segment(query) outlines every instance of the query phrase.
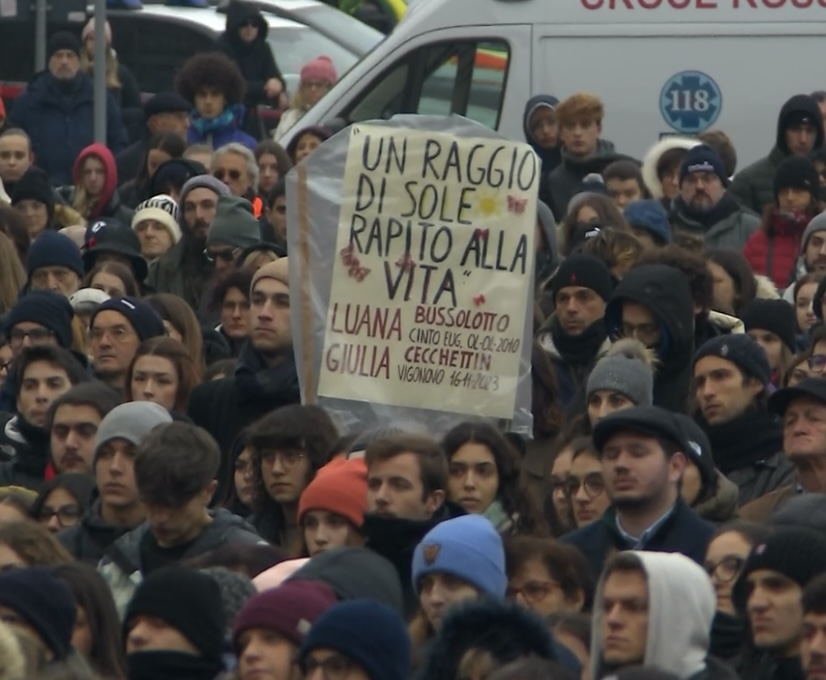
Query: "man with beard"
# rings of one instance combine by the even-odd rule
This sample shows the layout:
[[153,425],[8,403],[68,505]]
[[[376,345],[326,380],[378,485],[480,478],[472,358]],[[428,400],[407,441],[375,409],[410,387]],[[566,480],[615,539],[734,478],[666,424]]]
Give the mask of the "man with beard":
[[741,250],[748,238],[760,225],[759,217],[739,204],[733,196],[727,192],[728,180],[723,161],[717,152],[709,146],[699,145],[689,151],[680,168],[680,193],[671,203],[670,218],[676,237],[701,241],[706,248],[725,248]]
[[593,573],[600,573],[608,557],[616,551],[639,550],[681,553],[699,563],[703,561],[707,545],[714,531],[714,526],[700,519],[680,497],[681,481],[687,465],[687,450],[690,445],[678,420],[670,411],[654,406],[639,406],[613,413],[598,422],[594,428],[593,443],[600,455],[603,475],[611,504],[600,519],[565,536],[561,540],[578,548],[588,560]]
[[208,230],[215,216],[219,196],[230,196],[230,190],[223,182],[209,175],[199,175],[188,180],[182,187],[179,204],[179,214],[183,216],[182,239],[162,256],[150,264],[145,284],[157,293],[170,293],[181,297],[194,309],[198,309],[201,296],[211,278],[213,266],[204,255]]

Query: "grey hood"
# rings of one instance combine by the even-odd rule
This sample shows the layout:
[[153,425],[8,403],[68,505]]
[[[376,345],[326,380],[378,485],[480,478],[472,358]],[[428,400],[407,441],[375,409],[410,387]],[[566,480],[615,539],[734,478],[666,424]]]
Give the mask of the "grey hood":
[[[702,568],[691,559],[678,553],[666,553],[639,551],[629,551],[636,557],[647,576],[649,601],[648,628],[644,667],[653,666],[687,679],[705,669],[710,641],[710,630],[716,607],[716,597],[709,578]],[[591,659],[591,677],[599,678],[602,659],[602,615],[601,606],[604,583],[603,576],[597,585],[592,630]]]

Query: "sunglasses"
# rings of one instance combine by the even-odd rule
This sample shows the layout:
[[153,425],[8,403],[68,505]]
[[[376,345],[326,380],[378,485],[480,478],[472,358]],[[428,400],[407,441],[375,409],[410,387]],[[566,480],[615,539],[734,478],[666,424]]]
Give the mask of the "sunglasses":
[[226,263],[229,263],[233,261],[238,250],[236,249],[229,248],[221,250],[211,251],[207,249],[204,250],[204,255],[208,261],[213,263],[217,260],[220,260]]
[[241,172],[236,169],[226,170],[218,169],[213,173],[214,177],[224,182],[226,176],[231,180],[238,181],[241,177]]

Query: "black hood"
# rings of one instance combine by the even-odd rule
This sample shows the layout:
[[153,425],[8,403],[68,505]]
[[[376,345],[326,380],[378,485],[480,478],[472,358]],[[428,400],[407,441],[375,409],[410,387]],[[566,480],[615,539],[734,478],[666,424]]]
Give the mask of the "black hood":
[[228,37],[234,42],[240,42],[238,31],[239,27],[249,19],[253,19],[256,23],[259,29],[257,40],[265,40],[268,32],[268,25],[258,8],[251,4],[234,1],[228,5],[226,20],[226,32]]
[[434,641],[427,659],[417,676],[421,680],[453,680],[458,677],[459,665],[465,653],[472,649],[480,649],[489,652],[499,664],[504,665],[522,657],[535,657],[553,661],[557,660],[554,642],[547,625],[538,615],[526,608],[513,602],[499,602],[486,599],[469,602],[451,609]]
[[540,146],[535,139],[529,128],[529,120],[531,115],[539,108],[546,107],[555,111],[560,101],[555,97],[551,95],[536,95],[527,101],[523,116],[523,129],[526,141],[532,147],[539,157],[542,163],[542,172],[547,173],[554,169],[559,163],[561,159],[561,144],[557,141],[557,146],[552,149],[547,149]]
[[633,269],[618,284],[606,308],[605,317],[610,337],[615,338],[621,334],[622,316],[622,300],[628,300],[637,303],[649,309],[665,328],[660,346],[656,350],[658,360],[663,364],[669,363],[672,359],[687,356],[690,361],[693,348],[694,324],[693,300],[689,284],[684,274],[678,270],[669,266],[657,264],[639,266]]
[[[778,118],[776,144],[779,149],[788,156],[789,151],[786,145],[785,138],[785,133],[790,115],[794,113],[803,113],[810,117],[815,121],[822,121],[822,115],[817,102],[809,95],[800,94],[792,97],[783,105]],[[823,125],[815,125],[817,132],[817,138],[814,148],[819,150],[824,144],[824,132]]]

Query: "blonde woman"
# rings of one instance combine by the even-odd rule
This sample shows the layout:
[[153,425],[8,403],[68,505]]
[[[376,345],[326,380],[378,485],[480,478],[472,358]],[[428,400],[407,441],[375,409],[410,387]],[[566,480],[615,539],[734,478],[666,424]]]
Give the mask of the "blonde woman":
[[[117,102],[123,115],[125,124],[129,120],[132,110],[136,110],[139,118],[142,111],[139,87],[135,78],[129,69],[118,61],[116,53],[112,46],[112,33],[110,25],[106,21],[105,28],[106,50],[106,87]],[[81,35],[83,44],[80,57],[81,71],[92,77],[94,65],[94,43],[95,21],[92,17],[84,28]]]
[[289,109],[283,113],[274,135],[276,141],[285,135],[288,130],[295,126],[309,109],[317,103],[320,99],[335,83],[337,79],[337,74],[334,66],[329,57],[320,56],[301,67],[300,84],[293,96]]
[[73,167],[73,175],[74,185],[61,187],[56,192],[64,203],[69,205],[88,223],[103,218],[112,218],[117,220],[126,228],[130,227],[134,212],[122,203],[117,187],[118,183],[116,164],[111,151],[103,144],[95,143],[84,148],[78,156]]

